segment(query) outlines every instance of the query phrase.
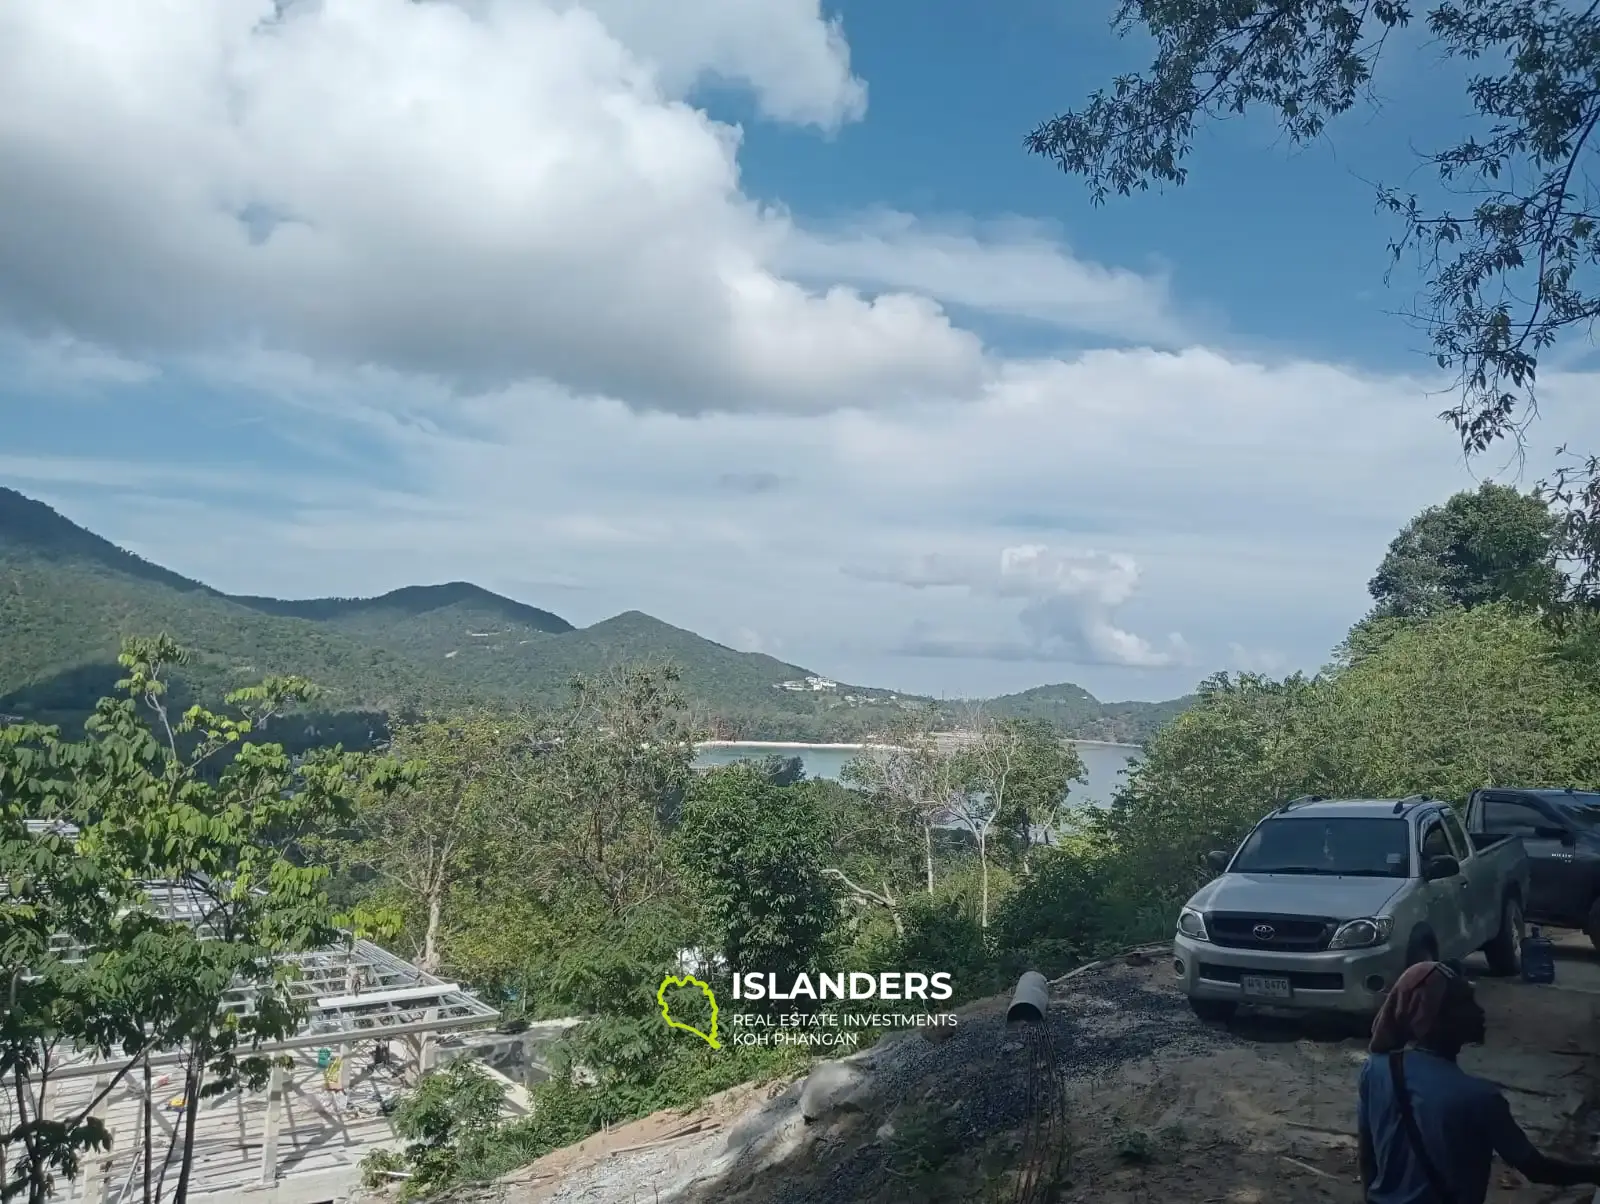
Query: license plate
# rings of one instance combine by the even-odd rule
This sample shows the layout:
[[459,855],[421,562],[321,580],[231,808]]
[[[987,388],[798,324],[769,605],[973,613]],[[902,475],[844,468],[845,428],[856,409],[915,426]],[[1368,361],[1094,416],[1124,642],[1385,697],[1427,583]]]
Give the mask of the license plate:
[[1289,980],[1283,977],[1247,976],[1241,977],[1242,993],[1247,996],[1286,1000],[1292,996]]

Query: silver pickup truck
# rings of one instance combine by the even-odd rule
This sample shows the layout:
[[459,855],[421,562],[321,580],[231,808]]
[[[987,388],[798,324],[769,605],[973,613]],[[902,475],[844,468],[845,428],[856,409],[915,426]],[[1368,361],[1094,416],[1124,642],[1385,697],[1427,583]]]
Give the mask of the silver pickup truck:
[[1420,960],[1458,960],[1482,948],[1494,973],[1519,973],[1529,860],[1519,838],[1469,837],[1448,803],[1420,798],[1342,801],[1307,798],[1285,804],[1262,819],[1234,853],[1213,852],[1207,860],[1220,876],[1199,890],[1180,911],[1174,945],[1174,969],[1196,1014],[1206,1020],[1226,1020],[1244,1002],[1278,1008],[1373,1013],[1401,971]]

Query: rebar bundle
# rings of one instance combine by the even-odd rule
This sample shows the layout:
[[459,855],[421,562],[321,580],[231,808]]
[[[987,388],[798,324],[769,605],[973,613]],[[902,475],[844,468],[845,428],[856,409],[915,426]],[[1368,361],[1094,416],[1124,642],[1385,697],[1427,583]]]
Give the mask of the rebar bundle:
[[1026,1083],[1025,1123],[1017,1173],[1009,1199],[1012,1204],[1048,1204],[1056,1198],[1070,1150],[1064,1088],[1058,1063],[1053,1026],[1049,1022],[1048,985],[1042,975],[1030,971],[1020,980],[1007,1016],[1007,1026],[1019,1026],[1025,1034]]

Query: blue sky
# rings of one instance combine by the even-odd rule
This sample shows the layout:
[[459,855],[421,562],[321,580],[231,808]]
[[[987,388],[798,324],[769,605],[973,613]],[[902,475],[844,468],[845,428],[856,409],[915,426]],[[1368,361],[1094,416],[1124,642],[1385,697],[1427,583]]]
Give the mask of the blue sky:
[[[641,0],[299,0],[270,28],[268,0],[170,0],[133,16],[114,0],[21,0],[0,17],[0,175],[12,182],[0,226],[0,478],[128,547],[226,590],[294,596],[367,593],[465,577],[586,624],[630,608],[851,681],[957,696],[1071,679],[1106,697],[1170,697],[1216,669],[1315,669],[1365,605],[1364,585],[1390,536],[1413,512],[1506,465],[1460,463],[1418,335],[1389,313],[1413,300],[1413,279],[1383,285],[1389,222],[1373,212],[1371,183],[1415,174],[1416,150],[1460,131],[1458,80],[1417,37],[1395,46],[1377,98],[1313,148],[1287,149],[1269,121],[1247,117],[1202,134],[1186,188],[1091,206],[1082,185],[1022,150],[1029,129],[1143,58],[1145,47],[1110,36],[1110,5],[883,0],[819,12],[814,0],[694,0],[666,11]],[[1524,484],[1563,440],[1592,447],[1592,377],[1550,373]]]

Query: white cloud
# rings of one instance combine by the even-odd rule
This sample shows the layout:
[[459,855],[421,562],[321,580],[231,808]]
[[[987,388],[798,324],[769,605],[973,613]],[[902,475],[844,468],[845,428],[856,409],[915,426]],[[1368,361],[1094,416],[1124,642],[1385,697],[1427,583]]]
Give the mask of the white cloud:
[[769,118],[831,130],[865,115],[867,85],[851,73],[849,48],[838,20],[823,18],[818,0],[687,0],[667,5],[655,0],[584,0],[582,7],[596,13],[618,39],[657,66],[661,85],[675,96],[683,96],[699,82],[738,81],[753,89],[761,113]]
[[[1169,355],[1127,351],[1015,366],[976,399],[875,413],[671,415],[525,385],[452,403],[444,386],[373,372],[319,373],[302,365],[249,361],[233,383],[212,363],[193,405],[213,410],[220,395],[280,419],[252,426],[253,463],[270,463],[259,440],[296,438],[271,478],[240,468],[234,446],[208,446],[174,465],[120,463],[114,434],[73,426],[80,461],[38,459],[8,448],[0,480],[68,506],[69,513],[186,574],[240,593],[369,594],[407,583],[469,578],[585,623],[634,607],[723,641],[779,648],[783,659],[849,682],[943,694],[991,694],[1051,680],[1075,680],[1102,697],[1177,696],[1214,668],[1315,669],[1368,603],[1363,586],[1395,531],[1418,510],[1472,484],[1420,383],[1303,363],[1262,364],[1195,350]],[[1544,382],[1543,426],[1584,446],[1600,445],[1594,379],[1553,376]],[[917,640],[959,642],[989,659],[910,658],[896,653]],[[1108,554],[1018,558],[1002,573],[999,549],[1034,544]],[[862,565],[930,588],[888,588],[839,571]],[[366,455],[326,472],[318,451],[347,440]],[[1037,659],[1053,636],[1057,650],[1096,664]],[[1019,618],[1036,597],[1047,600],[1030,631]],[[1158,669],[1126,667],[1152,655],[1180,661]],[[193,384],[174,377],[167,384],[176,407]],[[195,538],[225,521],[233,539]],[[114,499],[83,485],[118,484]],[[1523,483],[1547,466],[1535,454]],[[1165,634],[1183,632],[1187,657]],[[285,391],[295,408],[270,408]]]
[[39,339],[25,339],[0,330],[0,360],[11,365],[7,383],[12,387],[48,395],[57,395],[93,392],[110,387],[144,383],[158,375],[153,368],[65,334]]
[[769,265],[790,223],[760,209],[739,190],[738,133],[675,98],[706,71],[747,79],[771,113],[795,120],[842,120],[861,108],[842,39],[811,3],[698,0],[685,11],[612,0],[593,10],[522,0],[414,4],[411,0],[332,0],[288,5],[279,19],[270,0],[19,1],[0,8],[0,170],[8,195],[0,220],[0,322],[95,341],[123,355],[208,353],[242,342],[305,355],[325,366],[376,364],[472,387],[541,378],[645,407],[804,410],[968,392],[988,371],[982,345],[923,295],[801,288]]
[[1094,335],[1172,346],[1181,343],[1185,334],[1164,275],[1149,275],[1081,260],[1040,223],[1017,219],[984,223],[951,220],[942,223],[887,210],[830,230],[797,229],[782,249],[780,263],[798,277],[910,290],[949,303],[1004,316],[1030,319]]
[[1036,544],[1008,546],[988,561],[931,553],[904,565],[846,566],[846,573],[862,580],[899,584],[917,589],[958,586],[974,594],[1023,603],[1013,620],[1021,629],[1021,638],[935,635],[925,624],[916,624],[900,650],[915,656],[1097,664],[1159,669],[1183,662],[1188,651],[1180,634],[1171,634],[1161,646],[1114,623],[1114,614],[1135,595],[1140,571],[1132,556],[1091,551],[1059,550]]
[[1290,667],[1290,661],[1283,653],[1270,649],[1249,647],[1235,642],[1229,644],[1230,663],[1229,667],[1243,672],[1260,673],[1269,676],[1282,676]]
[[[13,0],[0,6],[0,380],[28,411],[8,428],[0,475],[177,569],[230,590],[298,595],[372,593],[410,582],[472,579],[589,622],[630,607],[851,681],[975,695],[1037,684],[1048,657],[1101,696],[1178,694],[1205,668],[1252,663],[1315,667],[1366,603],[1362,586],[1398,525],[1468,481],[1424,381],[1299,361],[1270,362],[1199,346],[1163,275],[1083,262],[1049,227],[876,213],[823,228],[753,202],[739,179],[741,133],[692,107],[697,87],[733,81],[772,119],[829,130],[860,116],[865,97],[841,34],[812,0],[458,0],[291,0],[277,22],[271,0]],[[160,369],[169,464],[133,463],[114,426],[55,416],[52,383],[114,393]],[[1044,323],[1135,346],[1030,360],[1004,359],[940,306]],[[1582,447],[1600,445],[1594,378],[1546,374],[1542,427]],[[249,413],[250,438],[210,442],[184,406]],[[840,565],[892,566],[917,591],[892,590],[840,573]],[[957,662],[895,655],[914,643],[988,658]]]

